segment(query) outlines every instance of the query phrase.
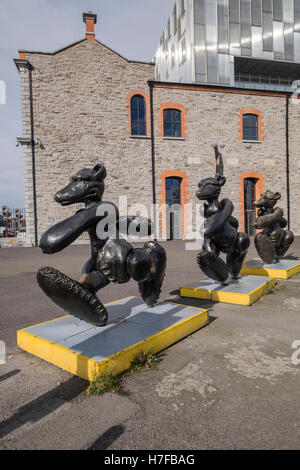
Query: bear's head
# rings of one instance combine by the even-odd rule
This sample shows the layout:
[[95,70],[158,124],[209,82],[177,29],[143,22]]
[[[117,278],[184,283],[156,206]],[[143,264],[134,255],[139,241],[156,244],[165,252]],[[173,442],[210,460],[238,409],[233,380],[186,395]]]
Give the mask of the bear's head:
[[281,197],[281,195],[279,192],[273,193],[274,192],[268,190],[264,193],[261,196],[255,203],[256,208],[273,208]]
[[88,203],[92,201],[95,202],[101,201],[104,190],[104,180],[106,176],[106,170],[103,164],[99,163],[92,168],[86,168],[82,169],[72,176],[68,185],[56,193],[54,197],[55,201],[64,206],[65,206],[77,203]]

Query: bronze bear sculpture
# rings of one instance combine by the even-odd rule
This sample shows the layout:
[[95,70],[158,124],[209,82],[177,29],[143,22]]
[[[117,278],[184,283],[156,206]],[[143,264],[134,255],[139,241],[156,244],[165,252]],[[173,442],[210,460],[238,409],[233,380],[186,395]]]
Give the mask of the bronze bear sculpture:
[[[91,258],[83,265],[81,281],[76,281],[53,268],[46,267],[39,270],[37,274],[37,280],[40,287],[51,300],[68,313],[95,326],[105,326],[108,318],[106,308],[96,295],[97,291],[112,282],[121,284],[127,282],[132,278],[138,282],[140,294],[148,306],[154,305],[159,297],[166,267],[166,251],[157,243],[152,241],[145,243],[144,248],[135,248],[124,239],[120,238],[120,233],[128,233],[129,225],[136,224],[136,232],[145,233],[139,229],[145,224],[147,235],[151,235],[151,223],[148,219],[131,217],[120,217],[115,204],[102,202],[102,197],[104,190],[104,180],[106,176],[106,170],[103,164],[98,164],[94,168],[82,169],[72,176],[68,185],[55,194],[54,199],[63,206],[79,203],[85,203],[85,208],[78,211],[72,216],[59,222],[43,233],[40,242],[40,247],[44,253],[49,254],[59,252],[71,244],[83,233],[87,231],[89,235],[91,247]],[[97,224],[105,219],[106,212],[98,212],[100,207],[111,208],[116,215],[116,229],[113,235],[108,234],[100,238],[97,233]]]
[[256,234],[255,239],[255,244],[258,254],[265,263],[270,264],[278,262],[281,257],[283,257],[295,239],[292,231],[288,230],[284,230],[288,225],[287,220],[283,217],[284,213],[282,209],[278,207],[275,208],[276,204],[281,198],[281,194],[278,192],[274,193],[268,190],[255,202],[255,205],[258,210],[258,217],[253,227],[257,229],[262,229],[262,232]]
[[[204,205],[204,218],[206,219],[204,225],[204,242],[202,250],[197,257],[197,261],[200,268],[207,276],[221,283],[225,283],[230,274],[234,280],[238,278],[250,244],[250,239],[248,235],[242,232],[238,232],[239,223],[237,219],[232,216],[234,209],[233,203],[228,199],[219,200],[222,186],[227,182],[224,176],[224,168],[222,155],[219,151],[217,146],[215,146],[216,170],[216,174],[215,178],[207,178],[200,181],[198,190],[196,194],[197,198],[202,201],[208,201]],[[226,264],[219,256],[221,252],[227,255]]]

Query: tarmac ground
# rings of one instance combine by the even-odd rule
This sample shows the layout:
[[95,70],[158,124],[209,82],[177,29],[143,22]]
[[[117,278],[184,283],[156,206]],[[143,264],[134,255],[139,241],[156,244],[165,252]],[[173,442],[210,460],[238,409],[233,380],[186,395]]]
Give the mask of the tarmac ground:
[[[38,248],[0,249],[0,339],[6,343],[7,363],[0,366],[0,449],[71,449],[146,450],[247,449],[300,449],[300,364],[295,366],[292,357],[300,357],[293,345],[300,337],[300,274],[287,281],[279,281],[274,291],[262,298],[252,307],[215,303],[193,299],[180,299],[178,287],[202,276],[196,262],[196,251],[186,251],[183,241],[164,242],[168,257],[168,266],[161,299],[209,309],[210,315],[209,325],[165,350],[157,367],[127,376],[123,382],[120,392],[91,397],[87,395],[87,382],[18,349],[16,345],[16,330],[56,318],[64,314],[41,291],[36,282],[36,272],[40,266],[53,266],[75,279],[79,279],[82,265],[89,258],[89,247],[84,245],[72,246],[57,255],[44,256]],[[103,303],[138,294],[137,284],[133,281],[124,285],[108,285],[99,295]],[[298,236],[287,257],[294,259],[300,255],[300,238]],[[252,244],[248,258],[256,257]]]

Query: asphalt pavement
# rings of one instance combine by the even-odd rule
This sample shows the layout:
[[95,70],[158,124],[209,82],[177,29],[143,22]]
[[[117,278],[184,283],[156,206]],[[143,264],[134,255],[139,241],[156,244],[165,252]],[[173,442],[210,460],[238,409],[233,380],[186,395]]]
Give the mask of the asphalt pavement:
[[[210,324],[192,335],[167,349],[156,368],[128,376],[123,382],[120,392],[91,397],[87,396],[87,382],[16,348],[16,330],[58,317],[63,314],[43,293],[37,285],[35,275],[40,266],[52,266],[79,280],[82,265],[89,256],[89,246],[72,246],[57,255],[43,255],[38,248],[9,248],[0,250],[0,340],[5,341],[7,349],[7,365],[0,365],[0,449],[157,449],[161,450],[184,449],[300,449],[300,413],[299,408],[300,366],[292,363],[293,343],[300,338],[300,274],[287,281],[279,281],[275,290],[251,307],[245,307],[179,298],[178,287],[200,277],[195,251],[187,251],[183,241],[165,242],[168,256],[168,266],[161,298],[210,309]],[[100,294],[101,301],[107,302],[138,294],[137,284],[133,282],[123,285],[108,285]],[[288,255],[293,258],[300,256],[300,239],[298,236]],[[252,246],[248,258],[256,256]]]

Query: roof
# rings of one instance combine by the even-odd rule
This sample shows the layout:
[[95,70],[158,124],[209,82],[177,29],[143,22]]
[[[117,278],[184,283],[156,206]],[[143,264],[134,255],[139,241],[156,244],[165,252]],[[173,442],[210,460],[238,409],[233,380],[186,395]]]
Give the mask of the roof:
[[[49,52],[33,50],[19,49],[18,52],[22,52],[27,53],[34,54],[55,55],[59,53],[83,42],[87,40],[86,38],[80,40],[70,44],[53,52]],[[132,60],[127,59],[116,51],[105,44],[95,39],[95,42],[104,47],[124,60],[129,63],[136,63],[140,64],[153,65],[154,67],[155,63],[153,62],[148,62]]]

